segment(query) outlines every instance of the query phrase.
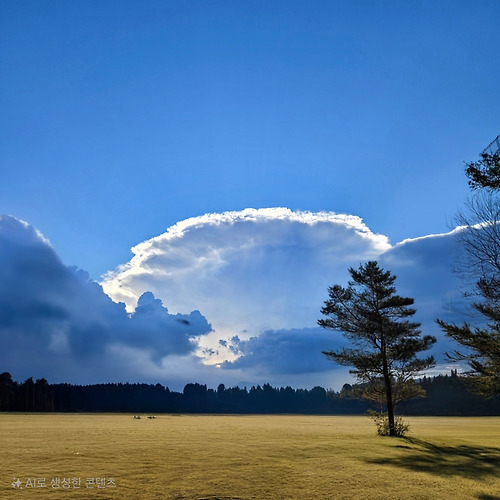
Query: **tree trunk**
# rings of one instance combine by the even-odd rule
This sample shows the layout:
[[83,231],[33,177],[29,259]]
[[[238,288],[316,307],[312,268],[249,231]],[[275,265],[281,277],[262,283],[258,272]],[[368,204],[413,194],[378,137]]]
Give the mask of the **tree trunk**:
[[392,383],[389,372],[388,367],[387,360],[384,352],[383,355],[383,370],[385,387],[386,397],[387,412],[388,416],[389,435],[394,437],[395,433],[394,408],[392,396]]
[[389,422],[389,435],[394,437],[395,433],[394,409],[393,407],[392,396],[391,385],[390,381],[386,382],[387,400],[388,424]]

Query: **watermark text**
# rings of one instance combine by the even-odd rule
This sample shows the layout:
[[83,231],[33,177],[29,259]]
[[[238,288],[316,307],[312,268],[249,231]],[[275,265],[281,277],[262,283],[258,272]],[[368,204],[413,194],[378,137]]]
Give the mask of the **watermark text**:
[[54,477],[50,478],[40,477],[27,477],[23,478],[15,477],[14,478],[11,484],[14,489],[33,489],[44,488],[65,490],[74,489],[99,489],[116,488],[116,482],[114,478],[108,477],[88,477],[84,478],[78,477]]

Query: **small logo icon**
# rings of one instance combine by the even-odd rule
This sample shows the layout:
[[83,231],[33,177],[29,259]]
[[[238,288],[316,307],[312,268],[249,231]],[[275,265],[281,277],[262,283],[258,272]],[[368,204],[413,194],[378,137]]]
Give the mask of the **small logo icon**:
[[18,479],[12,482],[12,486],[13,488],[17,488],[22,489],[22,480],[21,482],[19,478],[16,478]]

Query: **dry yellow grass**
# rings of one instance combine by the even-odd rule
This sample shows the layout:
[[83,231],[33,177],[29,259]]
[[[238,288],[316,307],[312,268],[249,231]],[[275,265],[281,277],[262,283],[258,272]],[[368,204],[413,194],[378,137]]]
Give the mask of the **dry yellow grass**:
[[[376,435],[374,424],[365,417],[311,416],[262,416],[160,415],[155,419],[134,420],[131,415],[92,414],[0,414],[0,433],[2,448],[0,456],[0,499],[81,499],[250,499],[259,500],[370,499],[489,500],[500,499],[500,418],[409,418],[412,427],[408,439],[384,438]],[[81,489],[51,489],[50,481],[57,478],[80,478]],[[117,487],[86,488],[87,478],[113,478]],[[28,478],[44,478],[47,488],[26,488]],[[15,477],[23,482],[23,489],[13,488],[11,484]]]

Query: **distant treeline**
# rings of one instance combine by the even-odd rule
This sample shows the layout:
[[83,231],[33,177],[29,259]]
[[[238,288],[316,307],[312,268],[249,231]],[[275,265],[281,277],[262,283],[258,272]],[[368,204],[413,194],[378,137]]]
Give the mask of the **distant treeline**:
[[[171,391],[163,385],[118,383],[88,385],[50,384],[44,379],[33,381],[32,377],[21,383],[15,382],[8,372],[0,374],[0,411],[47,412],[120,412],[143,413],[274,413],[327,414],[362,414],[371,408],[375,409],[371,403],[356,396],[356,386],[345,384],[340,392],[328,391],[321,387],[315,387],[311,389],[275,388],[267,384],[245,388],[233,387],[227,388],[221,383],[216,390],[197,383],[186,384],[182,393]],[[473,394],[467,390],[467,383],[465,379],[453,373],[430,378],[425,377],[419,382],[427,392],[426,397],[409,401],[399,407],[399,413],[409,415],[500,415],[500,398],[489,399]]]

